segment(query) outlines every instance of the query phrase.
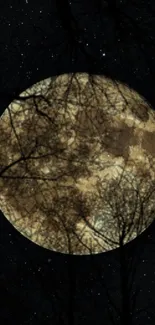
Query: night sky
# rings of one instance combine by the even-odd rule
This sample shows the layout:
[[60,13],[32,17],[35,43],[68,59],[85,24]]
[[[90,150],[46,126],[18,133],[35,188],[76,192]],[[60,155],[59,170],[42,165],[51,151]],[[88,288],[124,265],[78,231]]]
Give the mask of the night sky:
[[[116,79],[127,84],[141,95],[155,108],[154,78],[155,72],[155,4],[153,0],[114,0],[107,4],[108,0],[79,0],[75,1],[59,0],[19,0],[5,0],[0,3],[0,99],[1,115],[10,102],[10,97],[20,93],[35,83],[51,76],[72,72],[84,72],[103,75]],[[0,217],[0,296],[2,301],[0,305],[0,324],[32,325],[49,324],[55,325],[120,324],[119,314],[113,306],[121,307],[120,280],[119,249],[105,253],[89,256],[70,256],[50,251],[38,246],[24,237],[14,229],[1,212]],[[132,313],[132,324],[149,325],[155,324],[155,224],[153,223],[139,238],[126,245],[126,252],[129,259],[133,259],[134,280],[131,292],[136,298],[135,307]]]

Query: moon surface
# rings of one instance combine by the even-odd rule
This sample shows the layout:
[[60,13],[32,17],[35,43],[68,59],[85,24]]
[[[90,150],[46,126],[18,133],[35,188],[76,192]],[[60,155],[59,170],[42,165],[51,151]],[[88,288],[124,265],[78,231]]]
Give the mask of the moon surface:
[[125,229],[124,244],[134,239],[146,229],[154,220],[155,176],[155,112],[142,96],[126,85],[114,80],[101,76],[84,73],[69,73],[46,79],[34,85],[19,95],[5,110],[0,120],[0,207],[4,215],[19,232],[30,240],[39,245],[50,250],[68,254],[84,255],[105,252],[119,247],[121,235]]

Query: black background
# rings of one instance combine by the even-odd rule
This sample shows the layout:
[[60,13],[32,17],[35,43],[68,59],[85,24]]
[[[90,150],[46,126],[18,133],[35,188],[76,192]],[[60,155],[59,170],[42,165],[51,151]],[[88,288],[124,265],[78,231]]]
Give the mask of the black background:
[[[155,69],[155,4],[153,0],[137,1],[120,0],[107,2],[98,0],[80,1],[55,0],[51,1],[40,0],[14,1],[6,0],[0,4],[0,104],[2,114],[10,101],[10,95],[18,94],[35,83],[51,76],[77,71],[104,75],[117,80],[124,82],[143,96],[155,107],[154,75]],[[9,324],[72,324],[113,324],[109,318],[108,309],[109,304],[104,284],[108,286],[114,302],[120,303],[118,250],[92,256],[70,256],[46,250],[31,242],[18,233],[1,213],[0,218],[0,294],[2,302],[0,306],[0,324]],[[135,259],[140,259],[135,269],[134,287],[138,289],[137,301],[132,324],[148,325],[155,323],[155,304],[154,300],[155,288],[155,263],[154,246],[155,226],[153,223],[140,237],[126,246],[127,250],[135,254]],[[73,16],[80,28],[77,34],[74,19],[69,26],[67,4],[71,10]],[[113,312],[115,324],[120,324],[119,318]],[[70,25],[74,29],[71,34]]]

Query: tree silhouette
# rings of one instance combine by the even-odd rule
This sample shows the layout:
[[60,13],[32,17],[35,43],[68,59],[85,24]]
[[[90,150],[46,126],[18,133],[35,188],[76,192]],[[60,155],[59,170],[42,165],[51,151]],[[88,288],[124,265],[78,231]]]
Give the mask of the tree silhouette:
[[[37,86],[19,96],[8,107],[1,118],[0,130],[1,134],[1,167],[0,174],[2,201],[6,196],[8,204],[16,211],[23,216],[23,226],[19,217],[12,216],[12,221],[17,218],[18,227],[22,227],[21,231],[25,231],[27,222],[32,232],[30,238],[38,227],[42,227],[41,234],[45,246],[50,248],[52,244],[51,239],[45,240],[48,228],[55,232],[51,238],[56,237],[55,245],[58,249],[59,236],[64,232],[63,245],[74,252],[80,241],[78,252],[82,247],[82,236],[85,236],[85,243],[91,239],[89,232],[93,235],[94,230],[92,224],[90,227],[89,220],[96,223],[94,216],[98,215],[97,222],[98,226],[100,217],[109,210],[112,216],[108,213],[106,221],[101,218],[108,230],[108,224],[115,224],[115,237],[111,243],[119,246],[118,231],[115,220],[119,221],[114,214],[114,206],[116,215],[120,209],[119,198],[116,203],[109,199],[110,193],[114,193],[113,185],[116,181],[114,176],[110,176],[112,182],[107,180],[109,172],[123,175],[122,182],[123,196],[127,190],[126,198],[132,197],[125,204],[132,207],[132,200],[135,200],[136,192],[128,188],[124,190],[127,182],[133,186],[141,186],[143,192],[143,184],[135,185],[135,178],[134,173],[138,173],[139,183],[144,176],[139,177],[141,172],[148,174],[149,183],[145,182],[145,189],[152,188],[150,175],[153,150],[153,132],[145,131],[144,122],[149,125],[153,114],[149,106],[142,98],[126,87],[104,78],[85,74],[74,74],[60,76],[45,82],[40,91]],[[149,160],[149,169],[143,161],[138,161],[134,164],[129,147],[137,148],[138,141],[142,141],[143,148],[146,153],[143,157],[145,161]],[[134,119],[131,126],[124,118],[128,108]],[[151,222],[149,218],[141,224],[140,234]],[[128,235],[128,242],[133,234],[133,226],[136,227],[133,213],[132,226]],[[38,221],[37,214],[41,213],[43,219]],[[124,165],[119,161],[123,157]],[[27,217],[33,213],[33,218]],[[83,235],[81,231],[85,224]],[[152,139],[148,144],[147,138]],[[116,122],[120,115],[120,122]],[[102,251],[106,250],[102,242],[103,247]],[[106,158],[102,155],[106,152]],[[105,237],[104,241],[110,240]],[[6,206],[3,201],[4,210]],[[11,213],[10,209],[6,214]],[[139,109],[138,105],[144,109]],[[143,134],[140,139],[141,131]],[[132,173],[129,178],[128,174]],[[113,203],[113,207],[109,206]],[[103,227],[103,223],[99,227]]]
[[[103,235],[105,240],[112,249],[118,247],[116,256],[117,264],[119,267],[119,272],[120,280],[117,288],[120,298],[120,299],[113,298],[115,288],[108,287],[104,273],[104,271],[99,268],[97,269],[94,259],[94,255],[91,256],[93,264],[96,268],[101,279],[101,282],[106,293],[109,304],[108,308],[109,318],[113,324],[127,324],[129,325],[134,324],[134,320],[136,316],[145,310],[149,310],[150,307],[148,303],[143,307],[136,310],[136,308],[140,292],[140,288],[138,284],[136,286],[136,274],[137,268],[141,263],[141,257],[146,245],[145,240],[139,244],[135,242],[132,249],[126,248],[126,243],[132,239],[140,235],[143,230],[150,224],[151,220],[154,220],[155,214],[154,202],[155,198],[155,185],[154,181],[150,181],[150,174],[141,170],[141,178],[139,184],[134,183],[129,174],[127,180],[123,171],[119,180],[112,181],[104,194],[104,200],[108,205],[112,215],[113,221],[115,221],[115,226],[109,224],[110,231],[106,231],[106,235]],[[125,180],[126,184],[123,184]],[[101,231],[100,234],[102,236]]]
[[[133,312],[138,291],[131,295],[131,291],[135,270],[132,266],[133,258],[130,263],[126,254],[125,244],[137,237],[149,226],[154,219],[154,203],[155,189],[153,156],[154,114],[149,105],[140,96],[130,89],[116,82],[102,77],[85,74],[77,74],[63,75],[49,80],[20,95],[10,104],[2,116],[0,122],[0,204],[3,212],[10,221],[20,232],[33,241],[49,249],[64,252],[70,254],[91,254],[119,248],[120,274],[120,288],[122,299],[121,308],[115,307],[123,324],[131,324],[131,312]],[[69,324],[74,323],[74,312],[73,297],[75,290],[75,281],[72,270],[73,266],[70,258],[68,268],[70,283],[70,295],[68,306]],[[137,148],[141,142],[137,157],[132,155]],[[114,305],[110,294],[107,288],[108,300]],[[106,160],[102,155],[106,153]],[[149,147],[147,144],[149,137]]]

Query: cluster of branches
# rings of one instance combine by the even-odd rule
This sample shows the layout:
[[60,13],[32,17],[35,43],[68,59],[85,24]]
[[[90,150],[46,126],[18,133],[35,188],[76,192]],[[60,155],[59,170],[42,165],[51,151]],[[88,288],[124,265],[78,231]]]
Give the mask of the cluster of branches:
[[[124,187],[121,188],[120,183],[115,181],[110,190],[108,190],[105,196],[108,201],[109,208],[113,214],[113,217],[115,221],[116,230],[110,232],[111,236],[108,237],[100,233],[108,243],[111,248],[115,249],[117,244],[118,250],[116,254],[117,263],[119,267],[120,282],[113,290],[108,283],[107,285],[106,277],[103,269],[96,266],[94,255],[90,253],[93,264],[98,276],[101,280],[101,284],[106,292],[108,303],[108,313],[111,324],[129,324],[127,325],[135,324],[136,317],[139,317],[141,313],[148,311],[150,307],[148,302],[142,307],[137,310],[137,305],[140,298],[140,292],[141,286],[137,283],[136,285],[136,273],[138,272],[138,268],[141,263],[143,251],[145,250],[146,244],[145,240],[139,242],[135,240],[132,244],[132,249],[126,243],[141,234],[142,230],[145,230],[154,218],[155,214],[154,204],[155,196],[155,184],[151,184],[148,180],[148,191],[142,194],[142,190],[140,186],[136,187],[133,185],[128,192]],[[113,296],[117,286],[119,300],[113,297]],[[146,186],[147,179],[145,176],[141,182],[145,182]],[[139,204],[139,212],[137,216],[137,208]],[[114,230],[114,227],[110,228]]]
[[[119,247],[120,269],[122,303],[120,308],[116,305],[115,312],[117,311],[121,320],[121,324],[132,324],[132,318],[139,290],[132,292],[132,286],[136,269],[134,255],[129,261],[126,255],[125,244],[141,234],[154,219],[154,207],[155,185],[148,172],[142,168],[140,177],[138,182],[126,173],[127,160],[119,179],[113,179],[106,187],[106,192],[103,188],[103,182],[99,176],[93,196],[82,196],[80,191],[74,187],[80,177],[87,178],[92,175],[92,167],[95,161],[97,170],[101,172],[104,168],[97,160],[98,154],[105,150],[114,157],[123,155],[118,146],[122,136],[117,137],[117,128],[113,128],[107,117],[112,108],[115,113],[115,99],[109,95],[108,86],[102,85],[101,80],[91,76],[85,76],[88,81],[83,91],[79,75],[71,74],[52,80],[45,92],[36,95],[28,93],[24,96],[18,96],[13,100],[16,105],[11,104],[1,118],[0,125],[0,195],[6,199],[6,204],[11,205],[10,216],[12,223],[17,224],[13,213],[13,209],[19,212],[23,223],[26,215],[33,224],[33,216],[37,210],[47,216],[43,228],[37,229],[28,237],[33,238],[42,235],[43,239],[41,245],[52,249],[51,228],[57,234],[60,229],[66,236],[66,242],[62,243],[67,247],[68,254],[73,254],[79,241],[82,253],[84,245],[93,260],[93,252],[90,246],[83,240],[85,229],[79,236],[76,232],[76,226],[79,221],[84,221],[87,227],[96,235],[95,239],[97,247],[102,252],[108,246],[111,250]],[[103,208],[103,201],[111,215],[111,219],[104,220],[104,232],[102,223],[101,228],[96,228],[87,217],[92,215],[96,211]],[[122,93],[118,84],[113,83],[125,106],[133,105],[137,106],[137,117],[143,121],[148,122],[147,110],[144,110],[144,115],[138,114],[138,103],[135,98],[130,99]],[[69,301],[70,321],[73,325],[74,307],[72,297],[74,293],[74,280],[72,274],[72,264],[70,259],[69,270],[69,275],[72,280],[70,284],[70,297]],[[110,305],[115,305],[104,282]],[[113,139],[106,137],[107,130],[114,134]],[[112,313],[113,309],[109,308],[111,321],[116,324]],[[101,147],[96,151],[97,144],[96,139],[100,142]],[[58,241],[62,242],[58,236],[55,248],[59,248]],[[74,105],[75,110],[73,116],[71,109]],[[70,185],[65,182],[70,177]],[[104,101],[106,101],[106,107],[103,111]],[[102,94],[101,101],[97,98]],[[49,168],[45,174],[44,168]],[[73,135],[73,141],[69,142]],[[57,169],[51,169],[51,165]],[[72,235],[77,236],[74,240]],[[125,146],[129,146],[128,141]]]

